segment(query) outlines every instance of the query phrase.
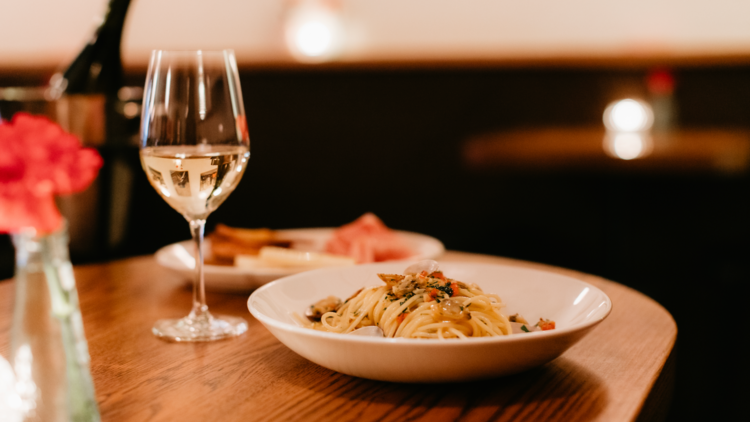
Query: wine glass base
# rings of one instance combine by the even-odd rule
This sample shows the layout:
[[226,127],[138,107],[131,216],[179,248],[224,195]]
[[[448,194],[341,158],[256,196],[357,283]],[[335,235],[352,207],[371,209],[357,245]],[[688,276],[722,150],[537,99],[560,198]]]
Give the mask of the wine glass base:
[[213,316],[209,315],[203,318],[193,318],[190,316],[179,319],[166,319],[158,320],[154,325],[152,329],[153,334],[157,337],[168,341],[181,342],[201,342],[219,340],[237,336],[247,331],[248,327],[247,322],[243,319],[238,317],[224,316]]

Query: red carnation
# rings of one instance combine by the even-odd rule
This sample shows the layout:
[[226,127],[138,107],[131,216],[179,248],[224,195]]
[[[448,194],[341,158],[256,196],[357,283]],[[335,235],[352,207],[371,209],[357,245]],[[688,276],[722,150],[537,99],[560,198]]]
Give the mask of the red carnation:
[[95,178],[103,163],[101,156],[92,148],[82,148],[80,141],[73,135],[64,132],[60,126],[46,118],[25,113],[16,113],[10,122],[0,120],[0,232],[14,232],[22,228],[31,227],[42,233],[49,233],[59,228],[62,218],[54,202],[54,195],[63,195],[83,191]]

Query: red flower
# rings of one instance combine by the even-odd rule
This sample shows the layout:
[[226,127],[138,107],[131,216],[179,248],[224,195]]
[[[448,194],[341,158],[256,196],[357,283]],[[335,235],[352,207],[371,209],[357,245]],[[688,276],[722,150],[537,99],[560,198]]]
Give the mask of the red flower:
[[44,117],[30,115],[26,113],[17,113],[10,122],[0,120],[0,232],[12,232],[27,227],[32,227],[42,233],[51,232],[59,228],[62,218],[54,202],[54,195],[63,195],[83,191],[95,178],[103,162],[101,156],[94,149],[83,148],[76,137],[63,131],[60,126]]

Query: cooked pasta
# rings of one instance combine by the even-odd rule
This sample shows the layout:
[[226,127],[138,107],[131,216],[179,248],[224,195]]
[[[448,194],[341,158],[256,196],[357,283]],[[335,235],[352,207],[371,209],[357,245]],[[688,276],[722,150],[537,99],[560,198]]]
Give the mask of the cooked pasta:
[[356,329],[369,326],[381,327],[385,337],[398,337],[424,339],[446,339],[508,335],[512,333],[511,323],[507,317],[500,312],[504,305],[498,295],[485,293],[478,286],[446,278],[441,271],[422,271],[414,274],[377,274],[387,285],[362,289],[343,303],[334,297],[330,297],[312,306],[308,313],[309,318],[318,320],[307,326],[317,330],[338,333],[349,333]]

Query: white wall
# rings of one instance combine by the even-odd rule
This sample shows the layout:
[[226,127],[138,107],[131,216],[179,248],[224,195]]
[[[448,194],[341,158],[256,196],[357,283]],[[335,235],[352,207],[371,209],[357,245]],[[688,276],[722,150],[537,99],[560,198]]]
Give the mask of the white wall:
[[[350,36],[339,60],[354,62],[400,61],[570,59],[575,60],[633,58],[750,57],[750,0],[620,0],[339,0]],[[157,48],[185,49],[234,48],[241,63],[275,63],[292,61],[282,42],[282,25],[286,1],[278,0],[133,0],[125,32],[123,47],[126,66],[145,66],[150,50]],[[0,0],[0,67],[55,66],[70,59],[87,39],[106,4],[105,0]]]

